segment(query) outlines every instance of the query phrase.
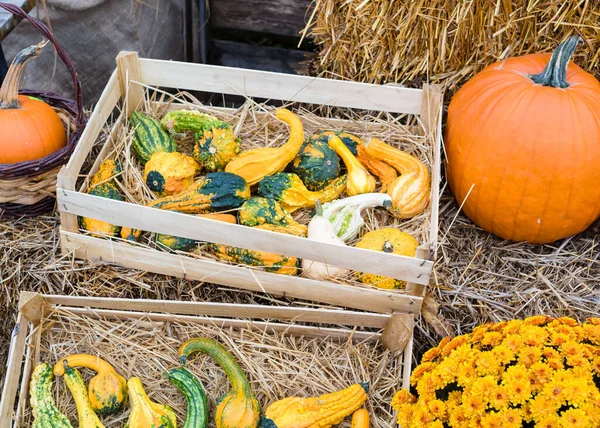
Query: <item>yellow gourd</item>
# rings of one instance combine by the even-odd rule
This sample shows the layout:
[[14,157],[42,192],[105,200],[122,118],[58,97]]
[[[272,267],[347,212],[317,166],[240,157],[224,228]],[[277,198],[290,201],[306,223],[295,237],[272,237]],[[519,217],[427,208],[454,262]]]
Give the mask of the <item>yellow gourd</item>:
[[[407,256],[414,257],[419,243],[414,237],[407,233],[394,228],[383,228],[366,233],[362,238],[354,247]],[[364,273],[358,273],[359,280],[363,283],[374,285],[380,288],[391,289],[401,289],[406,286],[406,282],[397,279]]]
[[371,193],[375,191],[376,187],[376,180],[357,159],[338,136],[332,135],[329,138],[329,145],[340,157],[343,161],[348,171],[347,183],[346,188],[346,193],[350,196],[366,193]]
[[104,428],[104,426],[94,411],[90,402],[84,381],[79,371],[64,364],[64,380],[66,385],[74,398],[78,415],[79,428]]
[[147,186],[159,197],[174,195],[184,191],[194,184],[194,175],[199,171],[200,167],[198,163],[189,156],[178,152],[173,152],[169,153],[163,152],[157,152],[151,156],[150,160],[144,165],[144,180]]
[[231,160],[225,168],[225,171],[233,173],[243,177],[250,186],[258,183],[265,177],[284,170],[287,165],[292,161],[302,146],[304,137],[303,126],[298,116],[286,109],[281,109],[276,110],[276,117],[285,122],[290,126],[290,136],[287,142],[279,148],[264,147],[243,152]]
[[424,164],[417,158],[391,146],[376,138],[371,138],[370,141],[365,141],[364,146],[366,154],[376,159],[383,161],[393,167],[401,175],[388,185],[387,193],[392,199],[392,206],[390,209],[394,216],[403,219],[413,217],[425,210],[430,200],[431,186],[431,181],[429,172]]
[[398,176],[395,169],[383,161],[376,159],[366,154],[365,149],[363,144],[357,145],[358,161],[372,174],[378,177],[381,184],[380,192],[385,193],[390,185]]
[[98,372],[90,381],[88,386],[90,403],[94,411],[102,415],[114,414],[122,410],[127,398],[126,383],[125,379],[117,373],[109,363],[96,356],[85,354],[74,354],[58,361],[55,365],[53,369],[55,376],[63,376],[66,372],[66,367],[85,367]]
[[261,428],[329,428],[340,423],[363,405],[367,398],[368,384],[362,383],[353,385],[343,390],[323,395],[319,397],[308,398],[290,397],[277,401],[268,406],[261,420]]
[[365,408],[355,411],[352,417],[352,421],[351,428],[369,428],[370,424],[368,411]]
[[132,377],[127,383],[130,401],[131,401],[131,412],[127,423],[126,428],[176,428],[176,415],[169,406],[156,403],[151,401],[144,390],[140,379],[136,377]]

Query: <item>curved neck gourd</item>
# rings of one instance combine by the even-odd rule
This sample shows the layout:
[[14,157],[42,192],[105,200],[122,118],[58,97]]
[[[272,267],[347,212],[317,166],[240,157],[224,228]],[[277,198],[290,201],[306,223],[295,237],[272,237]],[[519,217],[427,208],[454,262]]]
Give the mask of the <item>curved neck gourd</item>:
[[99,357],[85,354],[74,354],[65,358],[55,365],[54,370],[54,374],[61,377],[65,372],[67,366],[72,367],[85,367],[100,373],[113,372],[115,371],[111,365]]
[[18,100],[18,92],[23,73],[26,65],[29,61],[39,56],[43,47],[49,42],[45,41],[33,46],[31,46],[19,52],[14,59],[7,73],[0,89],[0,109],[16,109],[20,108],[20,104]]

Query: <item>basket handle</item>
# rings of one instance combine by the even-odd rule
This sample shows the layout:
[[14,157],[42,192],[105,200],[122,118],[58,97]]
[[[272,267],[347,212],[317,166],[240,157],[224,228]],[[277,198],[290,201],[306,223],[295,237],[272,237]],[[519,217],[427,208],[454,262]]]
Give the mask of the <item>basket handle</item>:
[[76,123],[80,124],[84,122],[84,114],[82,92],[81,84],[79,80],[73,64],[66,52],[54,37],[54,35],[45,24],[26,13],[23,9],[16,5],[0,2],[0,8],[2,8],[16,16],[27,20],[43,35],[53,44],[59,57],[68,69],[72,77],[75,90],[75,97],[77,112]]

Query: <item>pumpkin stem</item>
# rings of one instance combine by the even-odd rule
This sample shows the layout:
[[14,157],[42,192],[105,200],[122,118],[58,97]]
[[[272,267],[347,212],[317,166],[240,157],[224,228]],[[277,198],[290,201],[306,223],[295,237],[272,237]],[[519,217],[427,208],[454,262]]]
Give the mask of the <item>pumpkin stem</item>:
[[38,56],[49,41],[46,40],[34,45],[24,49],[17,54],[11,64],[1,87],[0,88],[0,109],[17,109],[21,107],[18,101],[18,92],[23,72],[27,63]]
[[569,85],[566,78],[568,64],[579,43],[583,40],[578,36],[571,36],[565,41],[561,43],[553,53],[549,63],[541,73],[528,76],[536,83],[545,86],[549,86],[557,88],[567,88]]

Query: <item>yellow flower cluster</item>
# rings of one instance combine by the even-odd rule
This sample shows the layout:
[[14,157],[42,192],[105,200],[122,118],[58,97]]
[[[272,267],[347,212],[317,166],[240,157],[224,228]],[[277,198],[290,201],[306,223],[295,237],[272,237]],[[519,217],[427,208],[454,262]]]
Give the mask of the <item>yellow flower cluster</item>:
[[392,406],[398,413],[398,424],[403,428],[445,428],[449,427],[474,428],[511,428],[532,427],[555,428],[561,427],[578,428],[600,427],[600,319],[592,318],[581,324],[568,317],[554,319],[544,316],[537,316],[521,320],[488,324],[477,327],[471,334],[444,339],[438,346],[426,352],[411,377],[412,393],[402,389],[393,397]]

